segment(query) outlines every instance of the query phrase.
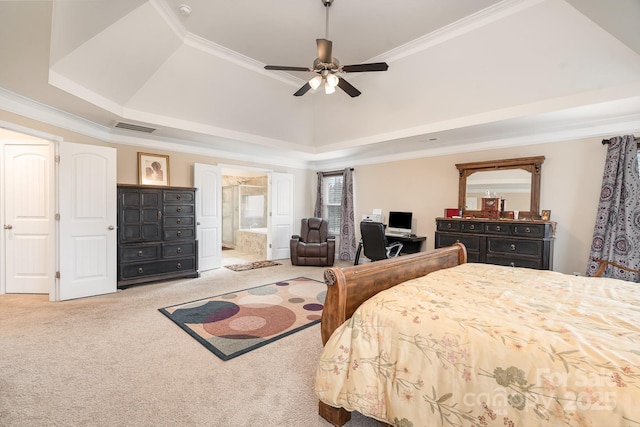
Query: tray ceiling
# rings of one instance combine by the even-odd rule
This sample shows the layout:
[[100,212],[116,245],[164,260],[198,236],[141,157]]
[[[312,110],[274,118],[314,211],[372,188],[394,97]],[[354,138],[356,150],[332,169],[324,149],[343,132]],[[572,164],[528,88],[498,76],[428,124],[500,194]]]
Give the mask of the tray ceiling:
[[[14,60],[0,71],[0,108],[17,110],[19,105],[32,116],[64,116],[78,130],[121,143],[166,143],[167,147],[209,151],[232,158],[314,166],[390,159],[633,131],[640,130],[640,33],[633,31],[640,15],[640,3],[634,0],[604,2],[597,0],[410,0],[399,2],[376,0],[335,0],[329,11],[329,35],[334,47],[333,55],[344,65],[385,60],[390,66],[387,72],[343,76],[364,93],[355,99],[339,91],[329,96],[320,91],[300,97],[291,96],[313,73],[264,71],[264,64],[310,66],[316,56],[315,38],[325,37],[325,8],[320,0],[301,0],[213,2],[209,0],[57,0],[36,2],[0,1],[0,52]],[[156,130],[142,134],[115,124],[124,123]],[[181,13],[185,5],[191,10],[187,16]]]

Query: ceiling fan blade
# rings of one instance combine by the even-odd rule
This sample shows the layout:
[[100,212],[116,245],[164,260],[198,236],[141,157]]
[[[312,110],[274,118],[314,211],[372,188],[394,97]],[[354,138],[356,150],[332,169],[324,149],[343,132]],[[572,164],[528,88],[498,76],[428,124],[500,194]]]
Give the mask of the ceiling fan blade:
[[292,95],[297,96],[301,96],[311,89],[311,87],[309,83],[308,82],[299,89],[299,90]]
[[380,62],[378,63],[371,63],[351,65],[342,66],[341,71],[349,73],[350,72],[358,72],[381,71],[386,71],[388,68],[388,64],[384,62]]
[[352,85],[342,78],[340,76],[339,79],[338,86],[350,96],[355,97],[359,96],[362,93]]
[[302,67],[284,66],[270,65],[266,65],[264,68],[267,70],[271,70],[292,71],[314,71],[307,67]]
[[325,63],[329,64],[332,63],[332,41],[325,39],[317,39],[318,57],[321,63]]

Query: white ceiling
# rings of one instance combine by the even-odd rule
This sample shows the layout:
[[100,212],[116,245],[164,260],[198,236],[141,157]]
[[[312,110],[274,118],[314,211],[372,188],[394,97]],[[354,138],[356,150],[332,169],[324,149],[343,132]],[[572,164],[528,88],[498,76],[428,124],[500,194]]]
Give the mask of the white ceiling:
[[[321,0],[59,0],[51,1],[0,1],[0,108],[110,141],[193,152],[200,151],[229,158],[292,166],[326,167],[554,141],[593,136],[607,136],[640,131],[640,0],[346,0],[335,0],[329,11],[328,38],[333,41],[333,54],[342,64],[387,61],[389,71],[342,75],[363,93],[354,99],[339,90],[330,96],[320,91],[297,97],[291,95],[311,77],[312,73],[267,71],[264,64],[310,67],[317,55],[315,39],[325,37],[325,8]],[[151,135],[114,128],[117,121],[156,128]],[[190,16],[180,14],[180,5],[190,6]]]

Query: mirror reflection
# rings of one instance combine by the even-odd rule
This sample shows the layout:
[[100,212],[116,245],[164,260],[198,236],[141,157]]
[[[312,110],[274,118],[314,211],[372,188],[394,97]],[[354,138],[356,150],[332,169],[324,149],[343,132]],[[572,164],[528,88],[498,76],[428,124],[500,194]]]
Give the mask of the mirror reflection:
[[478,210],[482,209],[482,197],[497,197],[504,201],[501,210],[510,211],[530,211],[531,189],[531,173],[522,169],[504,169],[502,170],[481,171],[472,173],[467,177],[466,188],[465,210]]
[[510,219],[535,220],[540,219],[540,196],[541,166],[544,160],[543,156],[505,159],[455,164],[460,176],[459,182],[458,209],[464,217],[499,219]]

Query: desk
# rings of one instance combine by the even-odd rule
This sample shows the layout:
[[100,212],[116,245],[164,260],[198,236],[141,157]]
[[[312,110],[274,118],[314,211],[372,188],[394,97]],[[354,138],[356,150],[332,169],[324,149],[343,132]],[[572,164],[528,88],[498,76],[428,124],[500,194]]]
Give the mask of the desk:
[[415,236],[411,237],[407,236],[389,235],[387,233],[386,237],[389,244],[399,242],[403,244],[403,247],[400,254],[408,254],[420,252],[422,249],[422,245],[426,240],[426,236]]

